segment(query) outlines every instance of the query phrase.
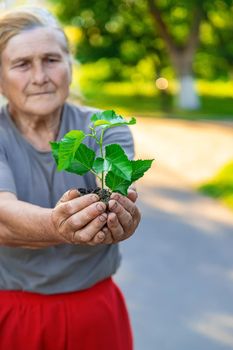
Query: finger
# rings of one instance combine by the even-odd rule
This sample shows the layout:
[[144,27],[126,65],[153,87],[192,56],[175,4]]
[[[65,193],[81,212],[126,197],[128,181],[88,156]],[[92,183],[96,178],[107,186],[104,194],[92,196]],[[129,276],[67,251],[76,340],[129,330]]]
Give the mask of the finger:
[[115,206],[116,208],[116,204],[110,201],[113,199],[115,203],[116,202],[119,203],[125,210],[129,212],[131,216],[135,216],[134,215],[136,209],[136,205],[128,198],[124,196],[119,194],[120,193],[114,193],[111,195],[111,199],[109,202],[109,210]]
[[108,215],[107,224],[108,228],[111,232],[111,236],[112,236],[114,241],[117,242],[123,238],[124,234],[124,230],[118,219],[117,215],[114,213],[109,213]]
[[135,203],[138,197],[137,190],[136,192],[136,187],[133,186],[129,188],[128,191],[127,198],[131,200],[131,201]]
[[78,197],[80,196],[80,194],[78,190],[74,188],[71,189],[64,193],[62,197],[59,200],[56,205],[56,206],[60,204],[61,203],[63,203]]
[[104,232],[102,231],[104,230],[102,230],[98,232],[91,241],[88,242],[89,245],[94,246],[100,244],[104,242],[106,237]]
[[60,202],[60,203],[56,208],[56,209],[59,213],[59,215],[62,215],[64,221],[72,215],[80,211],[94,203],[98,201],[99,201],[99,197],[95,194],[89,194],[87,195],[76,198],[73,199],[66,202]]
[[116,214],[117,217],[119,222],[124,228],[126,230],[132,225],[133,221],[132,216],[119,202],[112,200],[110,200],[109,203],[109,211]]
[[94,219],[101,214],[105,212],[106,208],[106,205],[102,202],[96,202],[98,203],[93,203],[90,205],[81,210],[80,210],[72,215],[62,222],[60,226],[65,224],[67,226],[71,229],[76,231],[77,230],[81,229]]
[[103,233],[104,231],[105,237],[105,238],[103,242],[101,243],[106,244],[110,244],[114,243],[114,240],[111,232],[107,226],[104,226],[102,229]]
[[97,217],[88,224],[83,228],[80,230],[78,230],[74,233],[73,240],[74,243],[78,243],[80,242],[82,243],[87,242],[91,243],[91,242],[96,235],[95,243],[101,243],[105,236],[103,232],[102,233],[100,232],[102,228],[106,223],[107,219],[107,215],[108,214],[104,213]]

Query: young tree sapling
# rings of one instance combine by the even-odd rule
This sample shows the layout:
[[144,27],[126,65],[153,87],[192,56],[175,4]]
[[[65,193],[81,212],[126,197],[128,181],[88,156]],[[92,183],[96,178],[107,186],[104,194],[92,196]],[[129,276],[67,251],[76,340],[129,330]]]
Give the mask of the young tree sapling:
[[[128,121],[111,110],[94,113],[91,118],[90,133],[86,134],[81,130],[73,130],[69,132],[58,142],[50,142],[53,156],[56,162],[58,172],[63,170],[83,176],[88,172],[93,173],[100,181],[101,185],[101,189],[97,191],[101,199],[105,198],[107,192],[108,199],[112,192],[118,192],[126,196],[129,186],[134,182],[143,176],[146,171],[150,168],[154,159],[144,160],[129,160],[122,147],[118,144],[109,144],[104,147],[103,143],[105,131],[110,128],[125,125],[132,125],[136,123],[136,119],[132,118]],[[99,148],[100,156],[96,157],[95,151],[87,146],[82,142],[87,136],[94,139]]]

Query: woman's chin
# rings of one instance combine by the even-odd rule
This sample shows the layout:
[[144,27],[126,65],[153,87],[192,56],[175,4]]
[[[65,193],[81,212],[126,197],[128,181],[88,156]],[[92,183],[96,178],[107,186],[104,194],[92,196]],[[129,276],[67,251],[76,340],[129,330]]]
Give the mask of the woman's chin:
[[64,103],[64,101],[55,101],[57,100],[50,97],[50,99],[41,98],[41,99],[27,106],[27,108],[25,108],[25,112],[28,114],[45,116],[48,115],[50,115],[57,112],[62,106]]

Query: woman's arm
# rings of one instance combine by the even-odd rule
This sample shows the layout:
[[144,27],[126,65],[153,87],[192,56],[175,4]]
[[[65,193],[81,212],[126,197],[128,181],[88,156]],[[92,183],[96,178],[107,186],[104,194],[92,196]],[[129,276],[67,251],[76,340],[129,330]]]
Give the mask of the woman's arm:
[[18,200],[14,194],[9,192],[0,192],[0,245],[17,246],[37,249],[54,245],[67,243],[74,244],[84,244],[93,245],[101,243],[105,236],[101,229],[105,225],[107,218],[105,211],[106,207],[104,203],[98,201],[97,195],[90,195],[79,197],[79,193],[75,190],[70,190],[64,194],[54,209],[44,208]]

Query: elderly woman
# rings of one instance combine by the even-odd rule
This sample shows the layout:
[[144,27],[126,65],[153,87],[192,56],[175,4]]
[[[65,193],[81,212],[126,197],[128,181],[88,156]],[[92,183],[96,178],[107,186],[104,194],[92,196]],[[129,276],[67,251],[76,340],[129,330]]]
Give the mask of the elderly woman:
[[[120,258],[117,242],[124,240],[133,234],[140,220],[140,213],[135,204],[137,192],[130,190],[127,198],[117,194],[112,194],[108,210],[95,194],[91,194],[81,197],[76,187],[95,187],[95,178],[91,175],[82,178],[72,173],[57,172],[51,155],[49,141],[59,139],[71,129],[81,129],[87,132],[92,112],[91,108],[74,106],[65,102],[68,96],[71,79],[71,62],[66,36],[53,17],[43,9],[18,9],[5,14],[0,19],[0,91],[7,100],[7,105],[2,107],[0,114],[0,349],[11,350],[25,349],[80,350],[132,350],[132,338],[128,316],[123,297],[119,289],[111,278],[119,266]],[[120,143],[131,158],[133,155],[133,144],[131,135],[127,127],[109,129],[106,133],[106,143]]]

